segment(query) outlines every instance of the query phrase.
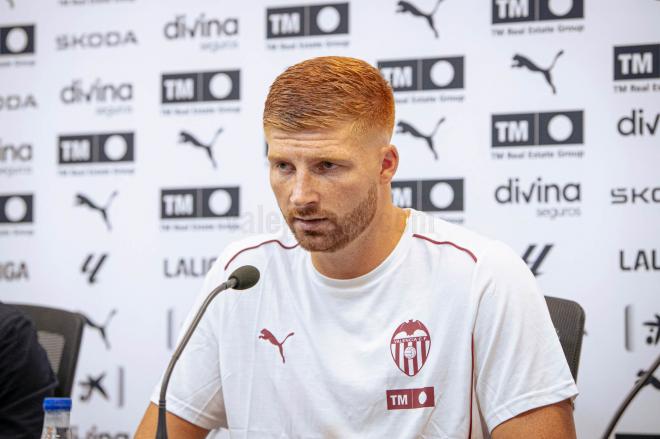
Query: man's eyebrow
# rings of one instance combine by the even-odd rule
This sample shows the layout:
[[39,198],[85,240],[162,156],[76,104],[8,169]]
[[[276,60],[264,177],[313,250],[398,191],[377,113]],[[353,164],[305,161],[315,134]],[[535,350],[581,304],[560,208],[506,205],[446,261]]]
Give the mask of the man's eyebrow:
[[[302,158],[306,161],[318,161],[341,162],[347,162],[351,160],[351,154],[324,154],[314,157],[310,157]],[[276,154],[269,154],[266,158],[270,161],[290,161],[286,157]]]

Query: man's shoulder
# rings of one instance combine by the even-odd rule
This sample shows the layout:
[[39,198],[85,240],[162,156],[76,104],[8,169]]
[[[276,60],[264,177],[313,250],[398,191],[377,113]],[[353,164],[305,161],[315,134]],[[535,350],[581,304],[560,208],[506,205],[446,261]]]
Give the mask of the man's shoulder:
[[488,253],[495,251],[501,251],[501,247],[507,247],[499,241],[486,236],[461,225],[455,224],[437,217],[432,216],[426,213],[417,211],[412,211],[411,216],[411,231],[414,237],[430,245],[434,245],[439,248],[450,247],[470,257],[475,263],[481,260]]
[[278,233],[252,235],[233,241],[226,246],[217,260],[215,264],[217,269],[224,271],[229,271],[245,264],[256,263],[269,255],[274,253],[291,254],[287,251],[299,248],[299,244],[291,234],[283,231]]
[[[444,247],[451,250],[446,253],[455,256],[451,261],[468,261],[468,264],[451,264],[452,268],[463,267],[471,273],[477,272],[479,279],[487,279],[507,284],[513,279],[529,278],[533,276],[526,264],[518,254],[508,245],[502,241],[485,236],[460,225],[454,224],[421,212],[416,219],[412,232],[418,237],[437,247]],[[469,258],[461,257],[468,254]]]

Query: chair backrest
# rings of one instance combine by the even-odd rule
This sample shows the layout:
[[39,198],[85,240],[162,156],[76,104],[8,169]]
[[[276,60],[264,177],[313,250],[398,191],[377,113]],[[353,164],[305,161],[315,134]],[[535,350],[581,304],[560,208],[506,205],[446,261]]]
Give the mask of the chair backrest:
[[50,364],[58,380],[58,385],[55,390],[55,397],[70,397],[74,381],[79,352],[85,320],[81,314],[63,310],[32,305],[12,304],[31,318],[35,325],[39,342],[46,352]]
[[551,319],[559,337],[560,342],[573,377],[577,382],[577,376],[585,322],[585,314],[583,309],[578,303],[569,300],[546,296],[545,298],[550,313]]

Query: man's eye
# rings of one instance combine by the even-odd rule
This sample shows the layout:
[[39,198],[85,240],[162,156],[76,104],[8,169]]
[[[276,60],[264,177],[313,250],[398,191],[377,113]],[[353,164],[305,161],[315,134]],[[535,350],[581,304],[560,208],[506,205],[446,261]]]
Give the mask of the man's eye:
[[325,161],[320,163],[320,165],[323,170],[331,170],[336,168],[337,166],[337,165],[331,162]]
[[275,167],[279,170],[286,171],[290,169],[290,165],[287,163],[283,162],[279,162],[275,164]]

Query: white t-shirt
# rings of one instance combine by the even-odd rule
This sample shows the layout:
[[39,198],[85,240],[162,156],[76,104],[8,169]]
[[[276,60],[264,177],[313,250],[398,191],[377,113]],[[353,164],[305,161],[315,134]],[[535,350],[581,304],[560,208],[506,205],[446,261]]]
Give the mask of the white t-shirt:
[[[167,395],[167,410],[205,429],[227,428],[232,438],[479,438],[501,423],[527,410],[575,397],[578,392],[535,279],[521,259],[505,245],[412,209],[404,232],[393,252],[374,270],[357,278],[346,280],[329,279],[316,271],[306,250],[302,250],[288,230],[280,236],[257,236],[229,245],[212,267],[186,326],[209,291],[222,282],[237,268],[248,263],[258,268],[262,277],[251,290],[223,292],[212,302],[174,370]],[[158,401],[158,385],[151,401]]]

